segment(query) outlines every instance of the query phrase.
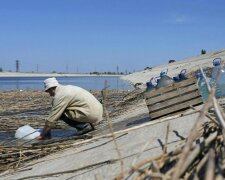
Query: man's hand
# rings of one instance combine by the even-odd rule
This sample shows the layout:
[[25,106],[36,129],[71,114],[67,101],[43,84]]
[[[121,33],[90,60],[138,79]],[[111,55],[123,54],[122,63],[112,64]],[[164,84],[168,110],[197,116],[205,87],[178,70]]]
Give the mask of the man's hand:
[[43,140],[45,138],[41,135],[40,135],[35,139],[39,140]]
[[47,138],[51,138],[51,128],[49,126],[45,125],[40,135],[41,136],[39,136],[35,139],[40,140],[44,140],[47,136]]

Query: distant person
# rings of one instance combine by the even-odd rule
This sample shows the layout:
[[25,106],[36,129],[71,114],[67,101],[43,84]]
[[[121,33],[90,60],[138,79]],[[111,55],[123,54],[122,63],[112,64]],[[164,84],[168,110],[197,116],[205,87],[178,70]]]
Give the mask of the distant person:
[[56,123],[59,119],[62,120],[69,125],[77,129],[77,134],[83,134],[89,132],[94,129],[91,123],[97,123],[102,120],[103,110],[102,104],[88,91],[79,87],[70,85],[63,85],[59,84],[55,77],[45,79],[44,83],[45,87],[45,92],[49,93],[50,96],[53,97],[52,104],[52,108],[50,113],[45,123],[45,125],[41,134],[37,139],[41,140],[46,138],[46,137],[51,135],[51,128],[55,126]]

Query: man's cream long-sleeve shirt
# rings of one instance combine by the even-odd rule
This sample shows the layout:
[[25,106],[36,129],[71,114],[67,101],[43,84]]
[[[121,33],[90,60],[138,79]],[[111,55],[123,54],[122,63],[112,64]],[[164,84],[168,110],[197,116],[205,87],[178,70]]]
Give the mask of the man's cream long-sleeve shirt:
[[64,114],[69,118],[74,121],[83,122],[96,123],[102,120],[103,108],[101,103],[89,92],[84,89],[81,88],[76,86],[69,85],[63,86],[65,85],[60,85],[56,87],[55,94],[52,101],[52,109],[50,114],[47,119],[46,124],[47,124],[51,126],[56,124],[57,120],[59,120],[62,115],[63,114]]

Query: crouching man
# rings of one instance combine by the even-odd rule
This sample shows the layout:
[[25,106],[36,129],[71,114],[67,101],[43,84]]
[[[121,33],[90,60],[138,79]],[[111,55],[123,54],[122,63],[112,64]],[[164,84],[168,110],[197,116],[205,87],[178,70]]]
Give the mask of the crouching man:
[[45,87],[45,92],[49,93],[50,96],[53,97],[52,104],[52,108],[50,113],[45,123],[45,125],[41,134],[37,139],[41,140],[46,138],[51,132],[51,128],[55,126],[56,123],[59,119],[62,120],[70,126],[75,127],[79,135],[89,132],[93,129],[92,123],[97,123],[102,120],[103,110],[102,104],[89,92],[79,87],[70,85],[63,85],[59,84],[55,77],[45,79],[44,83]]

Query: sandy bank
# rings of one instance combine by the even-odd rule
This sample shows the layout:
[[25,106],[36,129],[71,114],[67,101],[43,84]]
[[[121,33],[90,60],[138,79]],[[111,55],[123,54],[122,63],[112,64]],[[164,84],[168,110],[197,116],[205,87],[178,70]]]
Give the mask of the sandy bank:
[[[193,57],[186,59],[180,60],[173,63],[160,65],[161,66],[154,67],[150,70],[145,70],[128,75],[124,76],[122,76],[122,79],[127,80],[132,84],[141,83],[145,84],[148,81],[153,77],[157,77],[159,76],[161,71],[167,69],[168,69],[168,75],[171,77],[177,76],[180,72],[183,69],[187,69],[187,73],[199,69],[200,65],[202,67],[211,67],[213,66],[212,61],[216,58],[222,58],[222,60],[225,60],[225,50],[221,50],[221,51],[210,52],[206,54]],[[148,65],[151,67],[151,64]]]

